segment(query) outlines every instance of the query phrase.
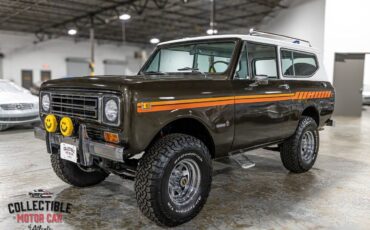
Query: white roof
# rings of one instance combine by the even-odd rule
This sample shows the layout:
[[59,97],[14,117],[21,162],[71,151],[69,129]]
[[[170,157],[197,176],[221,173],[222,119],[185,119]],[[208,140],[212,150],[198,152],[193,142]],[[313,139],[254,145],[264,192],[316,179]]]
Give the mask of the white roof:
[[288,40],[276,39],[261,36],[255,35],[229,34],[231,35],[215,35],[205,36],[195,37],[185,38],[174,40],[172,40],[160,43],[157,45],[162,45],[176,43],[180,42],[195,41],[210,39],[232,38],[237,38],[243,40],[250,41],[259,42],[276,45],[283,47],[288,48],[310,52],[319,53],[319,50],[312,47],[303,42],[299,44],[293,42]]

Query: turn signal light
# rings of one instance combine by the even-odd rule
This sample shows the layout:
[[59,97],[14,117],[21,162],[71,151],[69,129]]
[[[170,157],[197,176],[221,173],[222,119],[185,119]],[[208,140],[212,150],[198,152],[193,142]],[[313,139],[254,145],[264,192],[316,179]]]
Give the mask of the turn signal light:
[[115,144],[119,143],[119,135],[115,133],[108,132],[104,132],[104,139],[106,142],[117,143]]

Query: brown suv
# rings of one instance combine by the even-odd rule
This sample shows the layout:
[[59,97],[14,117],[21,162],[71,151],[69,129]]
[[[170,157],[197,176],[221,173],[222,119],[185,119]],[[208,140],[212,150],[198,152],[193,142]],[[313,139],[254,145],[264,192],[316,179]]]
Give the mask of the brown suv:
[[74,186],[83,187],[100,183],[111,173],[134,180],[138,205],[145,216],[161,225],[175,226],[190,220],[197,215],[205,203],[211,187],[212,173],[212,159],[227,156],[231,153],[277,145],[284,166],[292,172],[299,173],[305,172],[313,166],[317,157],[319,146],[319,128],[332,123],[330,119],[334,108],[334,93],[332,85],[324,80],[325,74],[317,57],[318,52],[300,40],[284,41],[253,34],[249,35],[221,35],[178,40],[160,44],[136,76],[104,76],[73,78],[48,81],[42,85],[40,92],[40,113],[44,126],[35,130],[36,137],[46,140],[47,149],[51,156],[51,164],[56,174],[64,181]]

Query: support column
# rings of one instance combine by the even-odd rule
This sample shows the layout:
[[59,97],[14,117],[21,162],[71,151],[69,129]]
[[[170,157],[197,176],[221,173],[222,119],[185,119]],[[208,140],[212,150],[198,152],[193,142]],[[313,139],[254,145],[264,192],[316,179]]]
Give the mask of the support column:
[[91,51],[90,49],[91,54],[89,66],[90,70],[90,76],[94,76],[95,74],[95,60],[94,56],[95,40],[94,25],[94,21],[93,17],[91,17],[90,34],[90,39]]
[[215,9],[216,11],[215,4],[215,0],[211,0],[211,7],[210,22],[210,29],[212,30],[212,34],[215,34]]

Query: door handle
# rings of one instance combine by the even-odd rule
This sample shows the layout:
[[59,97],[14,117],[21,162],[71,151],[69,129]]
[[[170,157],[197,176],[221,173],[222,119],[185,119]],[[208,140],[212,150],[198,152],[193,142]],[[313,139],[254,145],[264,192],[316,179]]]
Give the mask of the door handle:
[[283,84],[278,86],[279,88],[283,88],[287,90],[290,88],[288,84]]

